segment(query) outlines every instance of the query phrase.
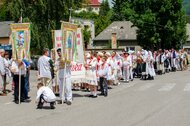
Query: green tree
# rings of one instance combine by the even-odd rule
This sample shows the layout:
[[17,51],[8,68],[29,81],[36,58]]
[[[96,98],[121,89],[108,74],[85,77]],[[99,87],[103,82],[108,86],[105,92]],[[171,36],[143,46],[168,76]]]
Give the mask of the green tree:
[[100,9],[99,15],[102,16],[106,16],[110,10],[110,8],[108,0],[103,0],[101,4]]
[[125,20],[125,16],[124,15],[123,10],[126,6],[125,7],[127,1],[128,3],[128,0],[112,0],[113,8],[112,7],[113,11],[113,14],[111,18],[112,21],[121,21]]
[[23,11],[23,22],[31,22],[32,24],[32,34],[31,51],[35,49],[34,53],[40,53],[42,49],[42,48],[49,47],[47,48],[52,48],[52,38],[51,31],[55,29],[60,29],[61,25],[60,20],[68,21],[69,17],[69,8],[71,7],[75,9],[82,6],[82,0],[73,1],[69,0],[40,0],[36,1],[32,0],[6,0],[4,4],[3,5],[3,9],[1,9],[5,11],[0,11],[0,20],[13,20],[18,23],[21,12],[21,8]]
[[[153,48],[170,48],[172,47],[179,48],[181,44],[185,42],[187,37],[186,34],[186,19],[184,11],[182,7],[182,1],[180,0],[174,0],[176,1],[170,0],[138,0],[126,0],[122,6],[124,6],[118,10],[121,12],[119,12],[121,16],[117,19],[124,20],[128,20],[131,21],[134,25],[138,27],[137,34],[137,38],[139,43],[142,47]],[[114,9],[113,13],[118,13],[118,11]],[[115,15],[117,14],[112,14]],[[124,15],[124,19],[123,18]]]

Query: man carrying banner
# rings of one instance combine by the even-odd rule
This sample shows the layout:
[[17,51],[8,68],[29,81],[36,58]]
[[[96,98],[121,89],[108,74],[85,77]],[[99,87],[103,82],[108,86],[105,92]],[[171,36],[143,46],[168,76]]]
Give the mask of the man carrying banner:
[[[20,88],[21,93],[20,93],[21,95],[20,96],[21,102],[24,102],[26,99],[26,97],[24,93],[25,91],[25,86],[24,88],[25,84],[25,77],[24,77],[26,74],[26,66],[24,62],[18,60],[14,60],[16,61],[13,61],[11,67],[11,71],[13,74],[13,80],[15,85],[14,86],[14,100],[16,104],[19,104],[19,76],[22,76],[21,77],[21,83],[20,81],[21,86],[20,84],[21,90]],[[19,72],[20,70],[21,72]],[[20,73],[20,75],[19,74]]]
[[52,77],[51,78],[51,73],[50,68],[51,70],[50,65],[51,59],[47,56],[49,56],[49,51],[48,49],[44,49],[43,52],[43,56],[40,57],[38,61],[38,72],[40,81],[45,85],[43,86],[48,86],[49,82]]
[[63,61],[63,58],[61,53],[61,49],[57,49],[57,53],[59,57],[56,62],[55,64],[56,68],[56,69],[58,72],[58,77],[59,89],[59,93],[60,99],[61,99],[59,103],[62,103],[62,99],[66,101],[64,101],[67,105],[71,105],[72,103],[72,92],[71,77],[71,64],[65,63],[65,61]]

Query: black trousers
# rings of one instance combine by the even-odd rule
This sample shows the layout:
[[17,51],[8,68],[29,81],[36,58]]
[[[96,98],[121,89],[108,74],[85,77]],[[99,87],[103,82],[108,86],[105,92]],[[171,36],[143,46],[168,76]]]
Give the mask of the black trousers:
[[100,86],[101,94],[107,95],[108,93],[108,86],[107,79],[103,77],[100,77]]
[[[43,107],[44,102],[48,102],[46,101],[45,101],[43,93],[42,95],[41,93],[40,98],[38,103],[38,107]],[[54,102],[49,102],[51,107],[52,106],[56,103]]]
[[[14,100],[17,101],[19,100],[19,75],[14,75],[13,77],[14,85],[15,83],[14,90]],[[25,88],[24,85],[25,87],[25,79],[24,75],[21,75],[21,91],[20,89],[21,93],[20,98],[21,100],[25,100],[25,96],[24,92]]]

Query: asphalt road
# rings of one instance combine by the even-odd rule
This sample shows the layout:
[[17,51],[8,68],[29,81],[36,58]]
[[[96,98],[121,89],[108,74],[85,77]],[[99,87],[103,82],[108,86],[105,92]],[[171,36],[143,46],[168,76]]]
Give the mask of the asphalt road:
[[108,97],[104,97],[100,96],[98,98],[94,99],[85,96],[90,93],[78,91],[73,92],[74,96],[74,100],[72,105],[68,106],[65,104],[61,105],[57,104],[55,110],[46,109],[40,110],[36,110],[36,104],[34,103],[37,89],[36,88],[36,72],[32,70],[30,81],[31,79],[31,89],[30,94],[32,101],[29,103],[24,103],[17,105],[12,102],[13,97],[11,93],[7,96],[0,96],[0,126],[68,126],[190,126],[190,71],[188,70],[181,72],[182,71],[174,72],[156,77],[155,80],[149,81],[142,81],[136,78],[133,82],[127,83],[123,83],[118,86],[114,86],[109,92]]

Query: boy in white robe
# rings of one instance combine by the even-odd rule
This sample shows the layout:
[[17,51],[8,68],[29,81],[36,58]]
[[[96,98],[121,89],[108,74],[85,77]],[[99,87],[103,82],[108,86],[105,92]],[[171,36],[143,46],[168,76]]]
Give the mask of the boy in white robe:
[[61,49],[59,49],[58,48],[57,53],[59,57],[59,58],[56,62],[55,64],[56,68],[58,71],[58,75],[59,91],[59,97],[60,95],[61,102],[58,103],[62,103],[63,99],[67,105],[71,105],[72,103],[72,91],[71,76],[71,64],[66,63],[66,65],[62,58]]
[[54,105],[55,103],[56,97],[52,90],[48,87],[47,86],[43,86],[43,85],[42,83],[38,83],[37,88],[38,89],[36,98],[36,102],[38,105],[37,104],[37,109],[41,109],[43,108],[43,104],[46,103],[50,103],[50,107],[51,109],[55,109]]

